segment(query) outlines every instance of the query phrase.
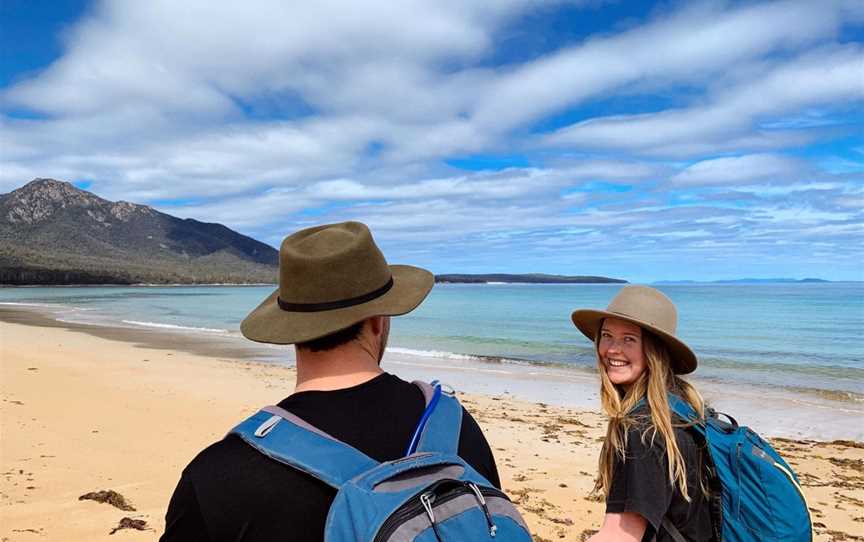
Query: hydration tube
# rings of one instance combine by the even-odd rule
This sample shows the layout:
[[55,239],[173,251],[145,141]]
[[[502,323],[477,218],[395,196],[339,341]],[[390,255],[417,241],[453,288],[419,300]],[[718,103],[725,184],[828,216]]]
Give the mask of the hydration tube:
[[415,452],[424,428],[428,420],[435,408],[440,398],[442,391],[441,385],[435,380],[432,384],[434,388],[433,394],[421,417],[415,430],[405,455],[407,456],[412,454]]

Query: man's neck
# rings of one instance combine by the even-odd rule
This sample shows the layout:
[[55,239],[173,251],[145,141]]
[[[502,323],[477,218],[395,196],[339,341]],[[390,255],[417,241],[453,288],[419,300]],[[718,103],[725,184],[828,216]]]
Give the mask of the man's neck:
[[308,391],[330,391],[347,388],[359,385],[368,381],[383,373],[377,361],[366,351],[352,343],[324,352],[314,352],[303,349],[297,349],[296,353],[297,377],[295,392]]

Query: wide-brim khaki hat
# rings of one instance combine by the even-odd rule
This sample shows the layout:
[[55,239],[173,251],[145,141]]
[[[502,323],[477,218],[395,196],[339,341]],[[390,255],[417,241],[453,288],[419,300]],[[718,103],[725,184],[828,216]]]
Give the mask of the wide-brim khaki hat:
[[571,318],[576,327],[588,338],[594,342],[604,319],[615,318],[633,323],[651,332],[664,342],[670,352],[672,371],[677,374],[685,374],[693,372],[697,366],[696,354],[682,341],[676,337],[677,319],[677,311],[671,300],[660,291],[646,286],[630,285],[624,287],[612,300],[606,310],[578,309],[572,313]]
[[367,226],[358,222],[346,222],[304,229],[285,238],[280,247],[279,272],[279,287],[245,318],[241,325],[241,334],[253,341],[277,344],[291,344],[309,341],[334,333],[372,316],[395,316],[409,313],[422,302],[434,285],[434,275],[427,270],[407,265],[389,265],[375,243]]

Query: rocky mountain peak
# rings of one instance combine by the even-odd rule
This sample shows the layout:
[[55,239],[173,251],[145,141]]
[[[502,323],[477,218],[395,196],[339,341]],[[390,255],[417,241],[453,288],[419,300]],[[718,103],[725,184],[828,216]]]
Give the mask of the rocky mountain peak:
[[9,194],[15,195],[21,198],[32,198],[50,201],[63,202],[74,202],[78,203],[89,202],[106,202],[103,199],[90,193],[76,187],[71,183],[48,178],[37,178]]
[[93,219],[103,223],[112,218],[116,220],[125,221],[136,212],[153,213],[152,208],[125,202],[111,202],[79,188],[70,183],[47,178],[37,178],[20,188],[8,194],[0,196],[0,217],[13,224],[35,224],[47,220],[61,209],[74,208],[80,209]]

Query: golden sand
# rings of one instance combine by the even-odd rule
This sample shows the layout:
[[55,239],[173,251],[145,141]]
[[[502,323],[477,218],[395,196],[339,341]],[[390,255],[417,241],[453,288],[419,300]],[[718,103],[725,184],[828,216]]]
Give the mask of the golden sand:
[[[0,541],[95,541],[156,540],[163,530],[165,509],[183,467],[206,445],[221,438],[229,428],[262,405],[276,403],[293,390],[295,373],[291,368],[238,360],[232,351],[213,348],[205,354],[178,350],[165,338],[161,348],[144,347],[139,337],[125,336],[123,331],[102,332],[102,337],[49,324],[36,318],[12,317],[6,313],[0,329]],[[484,429],[494,450],[505,489],[524,513],[538,540],[582,540],[600,525],[604,505],[589,498],[603,431],[603,418],[597,413],[522,402],[509,398],[463,395],[461,399]],[[860,443],[775,440],[775,445],[800,474],[816,526],[818,541],[864,540],[864,446]],[[111,490],[124,498],[135,511],[80,497],[87,493]],[[122,522],[130,527],[145,521],[144,530],[126,528],[110,534]]]

